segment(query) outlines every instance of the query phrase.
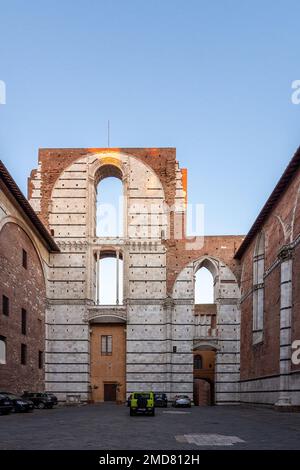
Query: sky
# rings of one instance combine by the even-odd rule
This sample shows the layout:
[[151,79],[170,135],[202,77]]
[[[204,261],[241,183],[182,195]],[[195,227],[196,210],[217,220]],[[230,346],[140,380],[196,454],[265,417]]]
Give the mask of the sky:
[[0,156],[23,191],[27,192],[27,177],[37,165],[38,147],[107,147],[107,120],[110,119],[110,143],[112,147],[176,147],[179,166],[188,168],[188,202],[205,204],[205,234],[246,234],[300,142],[300,106],[292,103],[292,83],[300,78],[299,31],[300,2],[295,0],[258,1],[218,0],[60,0],[42,1],[0,0],[0,80],[6,84],[6,104],[0,104]]

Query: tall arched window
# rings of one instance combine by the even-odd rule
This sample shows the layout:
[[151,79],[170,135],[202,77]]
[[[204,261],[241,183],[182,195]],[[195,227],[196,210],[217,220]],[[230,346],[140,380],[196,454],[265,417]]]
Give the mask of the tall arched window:
[[197,354],[197,355],[194,356],[194,369],[199,370],[203,368],[203,365],[202,356]]
[[119,174],[114,171],[108,170],[100,178],[99,182],[96,187],[96,237],[123,237],[123,219],[124,215],[123,206],[123,184]]
[[253,259],[253,342],[258,342],[262,340],[262,335],[264,319],[264,271],[265,249],[265,239],[264,234],[262,231],[258,236],[256,243]]
[[123,305],[123,263],[122,254],[117,252],[107,252],[101,253],[96,254],[96,304],[101,305]]
[[201,267],[196,273],[195,278],[195,304],[210,304],[214,303],[214,282],[213,277],[209,270],[205,267]]
[[6,338],[2,336],[0,336],[0,364],[6,364]]

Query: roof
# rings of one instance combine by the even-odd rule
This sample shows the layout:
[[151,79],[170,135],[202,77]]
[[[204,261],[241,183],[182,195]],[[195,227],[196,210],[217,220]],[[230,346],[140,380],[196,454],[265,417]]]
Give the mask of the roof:
[[35,212],[26,198],[23,194],[18,186],[1,160],[0,161],[0,178],[1,180],[17,202],[23,211],[30,220],[39,234],[42,240],[49,250],[53,252],[58,252],[60,251],[57,245],[52,237]]
[[271,212],[289,185],[296,174],[300,166],[300,147],[299,147],[281,177],[270,196],[263,207],[259,214],[239,248],[234,257],[239,260],[243,255],[251,243],[254,238],[261,229]]

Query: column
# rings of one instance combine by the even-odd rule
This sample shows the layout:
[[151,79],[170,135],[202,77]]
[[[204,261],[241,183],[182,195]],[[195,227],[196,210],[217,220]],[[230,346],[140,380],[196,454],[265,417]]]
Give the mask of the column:
[[117,250],[116,253],[116,305],[119,305],[119,250]]
[[100,253],[101,255],[100,250],[97,250],[96,255],[96,302],[98,306],[100,303]]
[[278,255],[281,262],[280,299],[280,373],[279,398],[275,405],[281,407],[291,405],[290,386],[291,358],[291,331],[292,309],[292,249],[288,246],[284,246],[280,251]]

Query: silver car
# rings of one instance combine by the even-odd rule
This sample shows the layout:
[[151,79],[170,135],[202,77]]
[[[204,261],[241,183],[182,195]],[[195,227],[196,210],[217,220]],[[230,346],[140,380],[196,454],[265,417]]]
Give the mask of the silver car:
[[191,407],[191,400],[188,396],[184,395],[179,395],[177,396],[176,396],[174,401],[173,404],[174,407]]

